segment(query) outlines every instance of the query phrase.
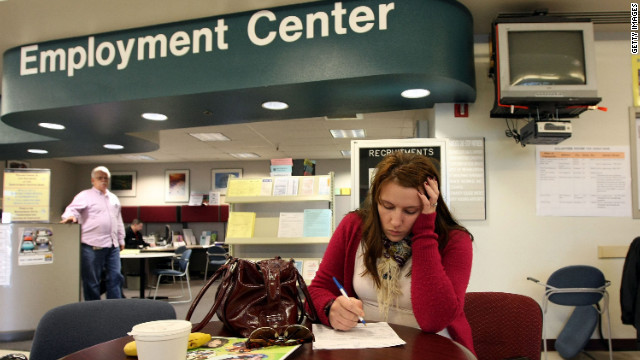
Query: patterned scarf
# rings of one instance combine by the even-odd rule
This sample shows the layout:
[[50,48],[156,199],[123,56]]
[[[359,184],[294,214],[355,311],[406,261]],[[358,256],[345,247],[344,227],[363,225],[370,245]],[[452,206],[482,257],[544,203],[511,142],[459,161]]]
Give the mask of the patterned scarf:
[[378,293],[378,302],[380,313],[384,316],[385,322],[388,318],[388,310],[394,301],[397,307],[398,297],[402,293],[399,287],[398,282],[402,268],[411,256],[412,252],[411,243],[411,234],[400,241],[394,243],[384,236],[383,241],[384,246],[383,257],[379,259],[377,267],[378,273],[381,280],[381,284]]

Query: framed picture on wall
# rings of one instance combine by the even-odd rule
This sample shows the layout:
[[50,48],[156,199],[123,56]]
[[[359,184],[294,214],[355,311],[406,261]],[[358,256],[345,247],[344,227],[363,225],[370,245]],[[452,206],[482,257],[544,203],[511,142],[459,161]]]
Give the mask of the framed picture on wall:
[[126,172],[111,172],[110,187],[110,191],[116,195],[120,197],[136,197],[136,177],[137,173],[134,171],[128,171]]
[[188,202],[190,194],[189,186],[190,182],[189,177],[189,170],[165,170],[165,202]]
[[8,160],[7,159],[6,168],[13,169],[24,168],[28,168],[30,167],[30,163],[25,161],[15,160]]
[[232,176],[238,178],[242,178],[242,169],[212,169],[212,192],[219,192],[222,194],[226,194],[228,181],[229,177]]

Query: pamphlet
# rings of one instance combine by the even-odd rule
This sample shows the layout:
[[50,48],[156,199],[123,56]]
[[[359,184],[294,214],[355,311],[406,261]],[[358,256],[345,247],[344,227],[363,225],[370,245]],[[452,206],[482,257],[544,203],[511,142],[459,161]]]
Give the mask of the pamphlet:
[[184,240],[187,245],[197,245],[198,243],[196,240],[195,236],[192,229],[186,228],[184,229],[183,230],[183,234]]
[[299,182],[298,177],[293,177],[287,176],[289,177],[278,177],[274,178],[273,193],[274,196],[293,196],[298,195],[298,186]]
[[262,179],[261,190],[260,195],[263,196],[271,196],[272,194],[273,184],[273,180],[269,178],[264,178],[266,179]]
[[300,212],[281,212],[279,219],[278,233],[278,237],[287,238],[303,237],[303,227],[304,213]]
[[229,215],[227,230],[227,238],[252,238],[254,233],[256,214],[255,212],[231,212]]
[[246,338],[217,337],[213,337],[206,346],[191,350],[187,352],[186,360],[224,360],[247,359],[278,360],[282,360],[286,358],[302,345],[288,346],[274,346],[252,349],[246,348],[245,344]]
[[307,279],[311,280],[315,277],[317,270],[318,272],[320,261],[318,260],[310,260],[312,259],[304,261],[303,266],[303,271],[302,273],[303,279]]
[[331,237],[331,220],[332,214],[331,209],[304,209],[304,221],[303,237]]
[[261,195],[262,183],[261,179],[229,179],[228,184],[226,197],[242,196],[257,196]]
[[327,176],[323,176],[318,178],[318,185],[319,183],[318,190],[318,195],[330,195],[331,193],[331,177]]
[[300,195],[302,195],[309,196],[314,194],[315,177],[304,177],[302,178],[301,179],[301,184]]

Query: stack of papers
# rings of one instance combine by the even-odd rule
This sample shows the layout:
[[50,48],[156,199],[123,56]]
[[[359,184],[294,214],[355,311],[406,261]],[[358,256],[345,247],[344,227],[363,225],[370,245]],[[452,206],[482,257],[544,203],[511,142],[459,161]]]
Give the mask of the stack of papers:
[[348,331],[343,331],[335,330],[324,325],[317,324],[313,324],[313,333],[315,337],[315,342],[313,342],[313,350],[334,349],[351,349],[374,348],[392,347],[406,344],[385,321],[376,323],[367,323],[366,326],[360,323],[355,327]]

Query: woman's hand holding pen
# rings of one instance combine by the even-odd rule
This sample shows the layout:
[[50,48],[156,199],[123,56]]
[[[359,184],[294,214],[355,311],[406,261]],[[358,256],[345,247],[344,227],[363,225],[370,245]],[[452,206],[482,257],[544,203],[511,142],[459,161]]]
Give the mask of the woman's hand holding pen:
[[330,309],[329,316],[329,322],[334,329],[341,330],[348,330],[356,326],[359,321],[359,317],[364,317],[363,305],[361,300],[352,297],[348,298],[344,296],[338,296],[333,303]]
[[424,184],[424,191],[418,191],[418,196],[423,204],[422,213],[427,214],[432,213],[436,211],[437,202],[439,197],[439,193],[437,180],[435,178],[429,177]]

